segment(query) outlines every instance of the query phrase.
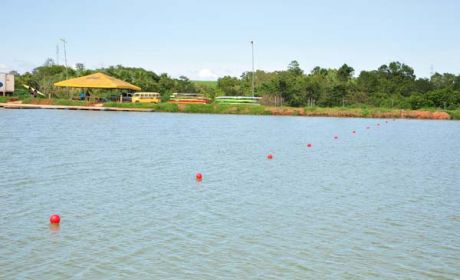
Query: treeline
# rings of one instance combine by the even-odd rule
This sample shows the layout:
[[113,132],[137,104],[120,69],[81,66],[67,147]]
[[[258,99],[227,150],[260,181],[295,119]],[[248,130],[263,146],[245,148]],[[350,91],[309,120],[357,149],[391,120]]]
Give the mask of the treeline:
[[[67,97],[70,89],[61,88],[57,88],[52,85],[56,82],[99,72],[107,74],[118,79],[126,81],[135,85],[141,87],[142,91],[153,92],[160,92],[165,100],[169,99],[170,94],[174,92],[203,93],[207,95],[213,95],[215,90],[214,88],[199,84],[194,83],[184,76],[177,78],[171,78],[167,73],[157,74],[152,71],[146,70],[142,68],[126,67],[119,65],[96,69],[86,69],[84,65],[80,63],[76,64],[75,68],[67,67],[60,65],[56,65],[52,59],[48,59],[43,65],[21,75],[15,71],[11,71],[16,75],[16,83],[18,88],[20,84],[29,85],[45,93],[51,93],[53,97]],[[103,95],[104,90],[96,91]]]
[[[366,106],[411,109],[428,108],[438,108],[450,110],[460,108],[460,75],[435,73],[428,79],[415,77],[413,68],[399,62],[392,62],[387,65],[380,66],[377,70],[363,71],[356,75],[354,69],[346,64],[337,69],[329,69],[316,67],[308,73],[301,69],[297,61],[291,61],[286,70],[270,72],[257,70],[255,74],[255,95],[261,97],[266,104],[273,105],[284,105],[298,107],[319,106],[323,107],[344,106]],[[15,72],[17,85],[22,84],[30,85],[46,93],[51,93],[56,97],[68,97],[69,90],[53,87],[54,82],[98,72],[102,72],[141,87],[143,91],[160,92],[164,100],[168,99],[172,92],[203,93],[212,99],[216,96],[225,95],[235,96],[240,95],[251,96],[252,72],[245,72],[239,77],[226,76],[219,78],[216,85],[200,83],[195,83],[184,76],[173,78],[165,73],[159,74],[142,68],[126,67],[120,65],[97,69],[86,69],[84,65],[79,63],[73,68],[57,65],[49,58],[44,65],[22,75]]]
[[[298,61],[292,61],[285,71],[266,72],[260,70],[256,71],[255,80],[255,96],[276,97],[271,101],[283,100],[283,104],[295,107],[318,106],[326,107],[339,106],[368,106],[409,109],[430,108],[455,109],[460,107],[460,75],[435,73],[429,79],[419,78],[415,76],[413,68],[399,62],[392,62],[387,65],[380,66],[377,70],[363,71],[356,77],[354,69],[346,64],[337,69],[328,69],[316,67],[309,73],[305,73],[300,67]],[[244,72],[240,78],[226,76],[218,79],[218,89],[226,95],[251,95],[251,82],[252,72]]]

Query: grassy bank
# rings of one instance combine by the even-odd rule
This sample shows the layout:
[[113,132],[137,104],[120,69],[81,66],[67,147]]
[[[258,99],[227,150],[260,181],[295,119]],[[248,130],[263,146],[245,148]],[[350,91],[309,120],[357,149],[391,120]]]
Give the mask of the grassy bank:
[[[139,103],[122,103],[111,102],[102,104],[104,107],[150,109],[160,112],[206,113],[207,114],[233,114],[256,115],[274,115],[297,116],[313,116],[336,117],[351,117],[374,118],[401,118],[424,119],[449,119],[460,120],[460,109],[444,111],[438,110],[431,108],[420,110],[405,110],[389,108],[373,107],[308,107],[304,108],[286,107],[273,107],[263,106],[241,105],[209,104],[181,104],[161,103],[157,104]],[[51,99],[23,97],[0,97],[0,102],[6,102],[14,100],[19,100],[23,103],[27,104],[48,105],[81,106],[94,106],[96,102],[64,99]]]
[[106,107],[129,108],[153,109],[159,112],[176,112],[193,113],[216,114],[239,114],[258,115],[262,115],[271,114],[271,112],[266,110],[264,106],[255,106],[233,105],[205,104],[181,104],[161,103],[157,104],[139,103],[107,103],[103,105]]
[[447,111],[451,118],[452,119],[456,120],[460,120],[460,109],[456,109],[458,110],[451,110]]
[[110,102],[104,104],[104,107],[126,108],[131,108],[148,109],[152,109],[156,111],[163,112],[179,112],[179,109],[177,104],[167,103],[160,103],[156,104],[148,103],[122,103]]
[[362,108],[336,107],[329,108],[315,107],[300,108],[288,107],[271,107],[261,106],[239,105],[209,104],[171,104],[167,103],[153,104],[111,103],[107,103],[103,106],[109,107],[128,108],[146,108],[153,109],[160,112],[173,112],[194,113],[217,114],[233,114],[256,115],[274,115],[297,116],[313,116],[336,117],[350,117],[373,118],[401,118],[424,119],[460,119],[460,110],[444,112],[445,111],[437,111],[433,109],[419,110],[406,110],[387,108],[370,108],[366,107]]
[[315,107],[310,108],[304,108],[303,113],[299,111],[299,115],[312,116],[346,117],[380,118],[399,118],[422,119],[455,119],[452,115],[447,112],[441,111],[437,111],[433,109],[409,110],[395,109],[391,108],[371,107],[354,108],[340,107],[325,108]]
[[27,104],[48,105],[53,105],[72,106],[91,106],[95,104],[94,102],[65,99],[50,99],[38,98],[26,97],[28,98],[23,98],[21,99],[22,103]]

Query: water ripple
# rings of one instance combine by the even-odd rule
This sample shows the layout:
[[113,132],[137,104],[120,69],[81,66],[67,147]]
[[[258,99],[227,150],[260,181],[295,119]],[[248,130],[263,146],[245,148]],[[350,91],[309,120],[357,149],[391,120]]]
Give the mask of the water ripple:
[[[367,131],[365,127],[374,125],[377,120],[353,119],[211,115],[160,114],[30,110],[0,110],[0,161],[3,167],[0,181],[0,279],[153,279],[271,279],[342,278],[359,279],[376,278],[451,279],[460,278],[460,183],[459,161],[460,155],[460,122],[398,120]],[[48,227],[48,216],[58,212],[63,220],[58,228]],[[203,183],[194,182],[195,172],[204,173]],[[265,160],[268,153],[275,155],[272,161]],[[307,149],[305,143],[313,143],[313,148]],[[341,135],[337,141],[333,140],[333,135]],[[358,135],[350,135],[356,128]]]

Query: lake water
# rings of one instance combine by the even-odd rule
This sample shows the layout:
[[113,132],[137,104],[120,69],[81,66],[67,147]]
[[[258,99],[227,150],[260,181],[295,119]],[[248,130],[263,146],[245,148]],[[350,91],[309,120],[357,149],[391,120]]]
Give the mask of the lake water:
[[[0,279],[325,279],[365,279],[374,278],[449,279],[460,278],[460,121],[451,121],[354,119],[147,113],[135,113],[0,109]],[[49,216],[54,213],[62,215],[59,228],[49,227]],[[196,172],[203,173],[203,182],[197,183],[194,177]],[[271,152],[273,160],[265,158]]]

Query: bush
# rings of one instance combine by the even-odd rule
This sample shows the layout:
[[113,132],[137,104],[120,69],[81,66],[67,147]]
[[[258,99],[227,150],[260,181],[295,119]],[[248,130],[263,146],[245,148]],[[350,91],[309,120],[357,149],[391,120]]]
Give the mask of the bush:
[[370,113],[368,108],[363,108],[362,111],[363,112],[361,112],[363,117],[369,117]]
[[409,100],[408,100],[412,110],[413,108],[414,110],[419,109],[425,107],[431,107],[433,106],[433,102],[432,101],[425,98],[421,94],[417,93],[413,93],[409,98]]
[[457,110],[449,110],[448,112],[451,117],[451,119],[458,120],[460,120],[460,108],[455,109]]

